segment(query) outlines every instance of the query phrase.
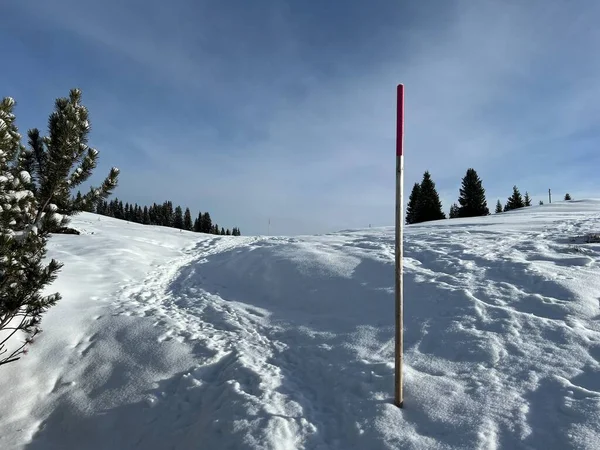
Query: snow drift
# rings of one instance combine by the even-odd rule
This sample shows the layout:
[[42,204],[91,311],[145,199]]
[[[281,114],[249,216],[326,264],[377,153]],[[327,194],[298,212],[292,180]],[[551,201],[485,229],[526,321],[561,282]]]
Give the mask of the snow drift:
[[72,222],[82,236],[53,236],[49,255],[66,263],[52,289],[61,291],[65,298],[43,318],[43,333],[25,358],[2,369],[0,447],[4,449],[106,448],[183,449],[277,449],[600,448],[600,244],[585,242],[586,234],[600,231],[600,201],[559,202],[477,219],[456,219],[407,227],[405,241],[405,409],[393,407],[393,228],[347,231],[319,236],[295,237],[218,237],[134,224],[83,213]]

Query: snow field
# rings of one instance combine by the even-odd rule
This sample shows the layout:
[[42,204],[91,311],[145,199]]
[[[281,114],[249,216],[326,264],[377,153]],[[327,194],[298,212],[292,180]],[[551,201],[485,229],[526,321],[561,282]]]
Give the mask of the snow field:
[[11,386],[0,393],[0,448],[289,449],[391,449],[600,448],[600,244],[584,244],[583,235],[600,231],[600,201],[562,202],[476,219],[458,219],[406,227],[405,240],[405,409],[393,407],[393,228],[347,231],[318,236],[286,237],[217,237],[131,224],[86,213],[77,217],[72,225],[88,234],[52,237],[51,255],[66,264],[53,288],[65,296],[43,319],[44,332],[25,359],[2,369]]

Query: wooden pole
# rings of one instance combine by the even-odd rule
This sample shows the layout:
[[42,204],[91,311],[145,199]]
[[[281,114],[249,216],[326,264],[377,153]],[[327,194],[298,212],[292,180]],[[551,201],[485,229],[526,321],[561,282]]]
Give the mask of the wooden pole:
[[551,189],[548,189],[549,201],[550,204],[552,200],[551,197]]
[[404,126],[404,86],[401,84],[397,86],[397,118],[396,141],[396,194],[395,217],[395,405],[402,409],[403,406],[403,216],[403,191],[404,171],[403,148]]

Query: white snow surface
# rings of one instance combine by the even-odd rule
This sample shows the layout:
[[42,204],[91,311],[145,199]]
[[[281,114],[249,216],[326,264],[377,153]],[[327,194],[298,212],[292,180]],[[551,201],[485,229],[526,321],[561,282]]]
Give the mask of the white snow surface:
[[220,237],[129,223],[84,212],[71,223],[84,234],[52,236],[48,255],[66,263],[50,292],[60,291],[64,298],[43,317],[41,334],[21,361],[0,367],[0,449],[451,449],[600,449],[600,244],[585,243],[583,236],[600,230],[600,199],[554,203],[481,218],[448,220],[405,227],[405,401],[403,410],[392,405],[394,373],[394,228],[375,228],[304,237]]

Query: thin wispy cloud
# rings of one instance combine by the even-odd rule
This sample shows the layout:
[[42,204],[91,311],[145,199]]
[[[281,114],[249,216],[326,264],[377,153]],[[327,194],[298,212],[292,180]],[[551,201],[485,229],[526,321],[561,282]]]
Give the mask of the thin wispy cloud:
[[343,228],[393,224],[395,87],[400,81],[406,85],[406,189],[428,169],[432,172],[447,209],[457,196],[460,179],[468,167],[475,167],[483,178],[490,205],[509,196],[513,183],[542,199],[550,186],[558,193],[600,195],[600,181],[592,168],[599,166],[600,64],[595,55],[600,39],[596,26],[600,5],[579,1],[577,7],[557,2],[440,2],[421,5],[388,1],[335,3],[331,2],[162,2],[74,1],[38,2],[23,0],[9,2],[6,10],[13,23],[30,23],[43,38],[36,39],[16,25],[2,33],[3,42],[16,42],[22,69],[0,75],[3,86],[13,87],[25,120],[38,120],[25,126],[43,126],[53,100],[43,103],[27,91],[30,85],[44,86],[42,99],[53,99],[74,85],[82,87],[92,118],[92,144],[100,148],[103,165],[119,164],[123,172],[117,196],[130,201],[146,202],[167,200],[212,213],[221,225],[239,225],[244,233],[265,233],[271,216],[272,231],[284,234],[323,232]]

